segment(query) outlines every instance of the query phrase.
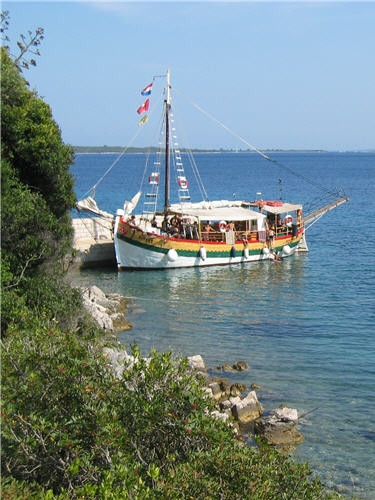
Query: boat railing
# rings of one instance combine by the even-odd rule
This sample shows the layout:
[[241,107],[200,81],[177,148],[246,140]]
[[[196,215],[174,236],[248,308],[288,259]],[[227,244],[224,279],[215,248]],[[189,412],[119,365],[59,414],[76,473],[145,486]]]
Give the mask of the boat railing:
[[304,220],[300,219],[287,224],[283,224],[275,227],[276,226],[271,226],[272,230],[273,229],[276,236],[283,236],[287,235],[292,234],[301,229],[304,225]]
[[[244,230],[234,231],[232,230],[230,231],[233,235],[234,241],[245,241],[243,242],[251,241],[255,241],[259,239],[259,230],[249,231],[242,231]],[[219,242],[227,242],[228,238],[228,231],[218,231],[206,232],[202,231],[202,241]]]

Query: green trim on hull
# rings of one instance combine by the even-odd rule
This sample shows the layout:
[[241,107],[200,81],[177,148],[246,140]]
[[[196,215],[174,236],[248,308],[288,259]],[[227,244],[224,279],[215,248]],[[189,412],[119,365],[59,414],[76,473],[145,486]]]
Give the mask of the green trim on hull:
[[[171,248],[162,248],[142,242],[132,238],[128,238],[121,233],[116,235],[121,240],[129,244],[151,252],[157,252],[166,255]],[[217,251],[213,251],[206,247],[207,259],[214,258],[224,258],[233,257],[232,248],[236,245],[232,245],[229,250]],[[176,250],[181,257],[188,257],[195,258],[200,256],[200,248],[197,250],[185,250],[178,248]],[[272,251],[282,251],[283,246],[288,245],[293,248],[299,244],[300,238],[294,242],[286,242],[281,245],[272,247]],[[247,247],[249,251],[249,255],[261,255],[264,247],[260,249],[256,249],[252,250]],[[245,248],[236,250],[238,257],[243,256]],[[199,247],[204,246],[204,242],[201,242]]]

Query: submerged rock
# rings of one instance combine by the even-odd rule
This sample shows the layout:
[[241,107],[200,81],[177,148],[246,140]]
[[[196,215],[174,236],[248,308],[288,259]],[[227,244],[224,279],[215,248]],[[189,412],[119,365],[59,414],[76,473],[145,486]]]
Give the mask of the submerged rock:
[[254,430],[256,434],[260,435],[266,439],[268,443],[283,451],[289,451],[299,444],[304,441],[303,435],[297,430],[296,426],[298,422],[298,414],[297,410],[284,406],[273,411],[273,415],[266,417],[261,417],[255,421]]
[[227,363],[216,368],[220,371],[231,372],[239,372],[248,370],[249,366],[248,365],[245,361],[238,361],[230,365]]
[[244,361],[238,361],[232,365],[233,370],[238,371],[245,371],[249,368],[247,363]]

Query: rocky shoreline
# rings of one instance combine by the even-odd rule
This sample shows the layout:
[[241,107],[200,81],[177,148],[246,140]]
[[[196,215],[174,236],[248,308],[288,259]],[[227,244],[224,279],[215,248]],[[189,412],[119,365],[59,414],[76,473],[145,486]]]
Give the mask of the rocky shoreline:
[[[261,390],[260,386],[252,384],[250,390],[242,383],[231,383],[228,378],[210,375],[203,359],[200,355],[188,357],[189,370],[197,376],[204,378],[207,393],[217,402],[216,416],[226,420],[233,419],[240,432],[247,432],[255,435],[259,435],[266,439],[268,443],[282,451],[290,451],[305,439],[297,428],[299,420],[297,409],[289,408],[285,404],[271,411],[269,415],[264,415],[264,409],[258,398],[256,390]],[[131,329],[131,325],[126,319],[127,300],[119,294],[106,294],[96,286],[82,289],[83,304],[85,308],[92,316],[99,326],[107,333],[112,334]],[[131,357],[124,348],[105,348],[105,352],[117,376],[121,378],[125,363],[131,361]],[[238,361],[231,365],[224,365],[217,368],[221,372],[240,372],[248,370],[248,364],[244,361]]]
[[115,334],[119,332],[131,329],[131,325],[126,319],[125,315],[127,307],[127,302],[126,298],[118,294],[105,294],[101,289],[96,286],[91,286],[87,288],[81,288],[84,308],[89,312],[99,327],[108,333]]

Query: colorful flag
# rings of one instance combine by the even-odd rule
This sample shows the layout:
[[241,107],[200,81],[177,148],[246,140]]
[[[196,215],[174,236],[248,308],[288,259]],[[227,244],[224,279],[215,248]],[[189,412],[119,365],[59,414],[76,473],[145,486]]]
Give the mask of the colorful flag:
[[141,92],[141,95],[144,96],[149,96],[151,94],[152,90],[153,83],[151,83],[145,87]]
[[139,120],[138,125],[141,125],[148,122],[148,115],[146,114]]
[[149,99],[145,99],[147,100],[137,109],[137,113],[140,114],[141,114],[146,111],[148,111],[149,107]]

